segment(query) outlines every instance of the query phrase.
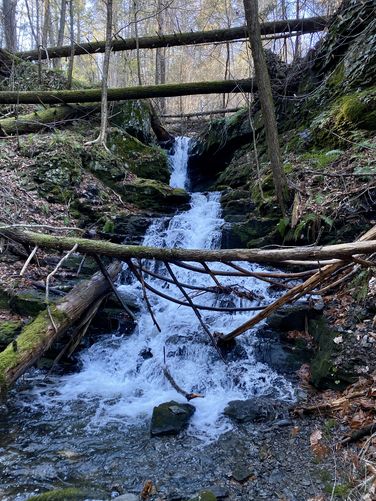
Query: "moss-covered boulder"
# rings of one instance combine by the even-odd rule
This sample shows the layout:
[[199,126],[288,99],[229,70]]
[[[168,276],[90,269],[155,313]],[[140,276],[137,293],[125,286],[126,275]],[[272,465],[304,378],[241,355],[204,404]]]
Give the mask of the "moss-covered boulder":
[[[21,289],[12,294],[9,302],[9,306],[12,311],[17,314],[25,316],[35,316],[46,308],[45,299],[45,294],[42,292],[35,289]],[[50,298],[53,299],[53,293]]]
[[145,144],[152,143],[154,138],[151,128],[149,107],[144,101],[140,100],[136,101],[126,101],[115,104],[109,122],[111,127],[116,127],[121,130],[128,133],[132,136],[137,138]]
[[147,146],[137,139],[129,134],[118,129],[111,131],[108,137],[108,146],[112,153],[125,164],[125,167],[131,172],[142,178],[153,179],[168,183],[170,176],[170,169],[166,152],[157,146]]
[[251,216],[250,218],[242,222],[234,223],[228,223],[223,227],[222,238],[222,248],[235,248],[252,247],[256,244],[258,239],[263,239],[264,244],[267,240],[271,241],[268,243],[275,243],[278,239],[278,233],[276,229],[277,220],[273,218]]
[[174,211],[178,207],[186,207],[190,200],[190,196],[185,190],[178,188],[173,188],[156,180],[142,179],[138,178],[132,182],[124,183],[116,188],[125,201],[152,212],[157,212],[162,213]]

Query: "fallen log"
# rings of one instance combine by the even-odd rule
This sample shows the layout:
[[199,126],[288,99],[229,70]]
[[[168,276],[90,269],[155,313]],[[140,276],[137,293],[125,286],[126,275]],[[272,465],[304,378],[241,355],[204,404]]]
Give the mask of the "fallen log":
[[28,114],[15,117],[0,119],[0,135],[9,135],[30,133],[37,132],[41,130],[54,128],[66,121],[77,118],[87,116],[99,109],[98,106],[59,106],[36,111]]
[[[41,312],[31,324],[26,325],[16,340],[0,353],[0,395],[5,393],[12,384],[49,349],[53,342],[68,330],[85,312],[93,303],[110,291],[108,281],[101,272],[97,272],[91,279],[79,283],[65,296],[54,305],[50,305],[50,311],[54,321],[55,327],[52,323],[47,311]],[[121,262],[115,262],[108,269],[109,276],[114,279],[121,270]]]
[[0,224],[0,233],[5,237],[21,243],[46,249],[68,251],[77,243],[77,252],[93,255],[97,254],[124,260],[133,259],[153,259],[172,262],[177,261],[210,262],[245,261],[259,263],[284,263],[293,259],[302,260],[315,260],[316,265],[323,260],[335,258],[341,260],[351,260],[353,255],[362,254],[370,254],[376,251],[376,226],[367,233],[367,239],[363,238],[355,242],[350,243],[322,246],[281,248],[267,250],[263,249],[222,249],[218,250],[200,249],[164,248],[117,244],[103,241],[74,237],[64,237],[26,231],[22,231],[18,228]]
[[[116,101],[177,96],[232,93],[242,93],[253,92],[257,90],[255,82],[251,79],[245,79],[241,80],[232,80],[201,82],[181,83],[141,86],[122,88],[114,88],[108,89],[108,101]],[[93,88],[91,89],[57,90],[43,91],[0,91],[0,104],[52,104],[101,102],[101,88]]]
[[[212,43],[246,39],[248,36],[246,26],[213,30],[208,31],[175,33],[171,34],[124,39],[120,37],[112,40],[111,50],[114,52],[141,49],[152,49],[166,47]],[[261,24],[261,34],[265,36],[286,33],[298,32],[299,34],[319,32],[324,30],[329,21],[329,17],[314,17],[303,19],[291,19],[279,21],[267,22]],[[45,50],[36,50],[17,52],[16,55],[23,59],[31,61],[36,61],[40,59],[51,59],[65,57],[69,57],[71,53],[71,45],[48,48]],[[105,41],[93,41],[85,43],[75,43],[74,48],[74,56],[80,55],[102,53],[105,51]]]

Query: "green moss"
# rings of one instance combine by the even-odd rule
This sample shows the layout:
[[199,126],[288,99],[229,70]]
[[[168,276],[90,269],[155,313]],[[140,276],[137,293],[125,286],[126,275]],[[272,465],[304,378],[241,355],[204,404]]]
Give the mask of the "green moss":
[[125,201],[129,202],[141,208],[153,211],[162,212],[168,209],[172,210],[179,206],[185,205],[189,202],[190,198],[189,194],[184,189],[174,188],[155,180],[141,179],[137,179],[131,183],[125,183],[117,189],[121,193]]
[[113,220],[107,219],[104,224],[102,230],[105,233],[114,233],[114,231],[115,225]]
[[28,499],[31,501],[77,501],[84,500],[88,498],[93,496],[93,493],[91,493],[86,490],[79,489],[75,488],[66,488],[64,489],[60,489],[43,493],[32,497]]
[[45,294],[32,289],[28,290],[21,290],[14,294],[11,298],[9,302],[9,306],[11,310],[15,313],[22,315],[31,316],[36,316],[40,312],[45,309]]
[[108,135],[108,145],[112,153],[116,155],[121,161],[125,163],[128,169],[139,177],[149,179],[153,179],[168,183],[170,176],[170,172],[167,155],[165,151],[158,147],[152,146],[147,146],[137,139],[125,132],[116,129]]
[[[7,390],[6,375],[12,372],[12,369],[16,368],[19,362],[25,355],[30,353],[34,348],[42,342],[49,343],[48,327],[50,324],[50,320],[47,311],[43,311],[36,317],[34,321],[24,327],[21,333],[16,339],[17,346],[16,349],[10,344],[5,350],[0,353],[0,394]],[[51,313],[56,323],[63,324],[67,318],[65,314],[59,310],[53,305],[50,306]]]
[[22,322],[18,321],[4,321],[0,323],[0,351],[4,349],[9,343],[13,341],[19,332],[22,326]]
[[345,75],[345,69],[344,62],[340,62],[327,80],[327,84],[330,88],[334,88],[335,89],[339,87],[340,87],[343,82]]
[[326,167],[332,163],[340,157],[343,152],[340,150],[329,150],[325,149],[327,150],[312,151],[305,153],[301,156],[301,159],[310,163],[311,167],[318,168],[322,168]]
[[338,121],[344,120],[367,130],[376,130],[376,87],[371,91],[364,91],[360,93],[344,96],[341,101],[339,111]]

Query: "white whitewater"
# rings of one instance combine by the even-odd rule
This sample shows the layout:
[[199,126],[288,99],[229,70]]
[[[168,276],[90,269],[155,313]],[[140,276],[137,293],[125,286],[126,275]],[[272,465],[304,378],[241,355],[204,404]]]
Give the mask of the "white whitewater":
[[[111,422],[117,422],[124,426],[137,424],[142,419],[150,419],[153,407],[168,400],[185,401],[171,386],[164,376],[162,370],[165,349],[167,365],[176,382],[187,391],[203,394],[205,398],[193,400],[196,410],[188,432],[209,442],[231,427],[231,423],[221,416],[223,409],[230,400],[250,398],[254,395],[270,394],[281,399],[293,399],[293,389],[287,381],[264,364],[256,362],[253,353],[254,336],[250,332],[239,341],[242,353],[225,363],[218,356],[191,309],[149,294],[149,298],[162,332],[158,332],[142,300],[142,290],[125,269],[120,292],[133,295],[139,299],[140,309],[137,326],[133,334],[122,337],[119,333],[106,337],[81,354],[82,370],[78,373],[60,378],[54,389],[53,396],[43,395],[44,404],[51,408],[62,403],[65,412],[79,403],[80,407],[86,402],[88,413],[92,413],[91,427],[100,427]],[[191,209],[176,215],[171,219],[162,218],[155,221],[148,230],[144,239],[144,245],[191,248],[219,248],[222,224],[219,193],[192,193]],[[184,187],[188,186],[187,167],[189,138],[177,138],[174,153],[171,158],[171,186]],[[225,314],[203,310],[202,317],[212,331],[227,332],[248,319],[250,313]],[[254,306],[270,301],[267,284],[248,278],[242,279],[231,277],[221,280],[224,285],[236,284],[255,294]],[[250,301],[231,296],[208,294],[198,294],[195,290],[192,298],[198,304],[228,306],[250,306]],[[182,282],[198,285],[215,285],[207,275],[195,273],[174,266],[173,270]],[[148,276],[147,280],[156,288],[181,299],[181,292],[174,286]],[[166,273],[163,266],[147,262],[143,264],[161,274]],[[245,265],[252,269],[260,269],[255,265]],[[222,265],[216,263],[213,267],[219,269]],[[145,358],[145,352],[152,356]]]

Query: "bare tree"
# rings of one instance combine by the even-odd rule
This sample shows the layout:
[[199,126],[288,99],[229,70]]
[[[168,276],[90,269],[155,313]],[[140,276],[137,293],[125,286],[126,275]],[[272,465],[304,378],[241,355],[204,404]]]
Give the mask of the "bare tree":
[[66,21],[67,1],[68,0],[61,0],[60,16],[59,20],[59,24],[57,41],[57,45],[58,47],[62,46],[64,42],[64,38]]
[[74,0],[70,0],[69,6],[70,28],[70,56],[68,68],[68,73],[67,78],[68,80],[67,85],[69,89],[72,87],[73,74],[74,58],[74,4]]
[[102,74],[101,110],[101,124],[99,136],[93,141],[86,143],[87,145],[92,144],[101,144],[107,151],[106,141],[107,137],[108,117],[108,79],[110,59],[112,38],[112,29],[113,7],[113,0],[105,0],[106,8],[106,42]]
[[267,145],[277,199],[282,212],[285,213],[286,209],[286,202],[288,198],[288,187],[286,177],[283,170],[279,142],[277,125],[271,85],[263,48],[262,44],[259,20],[258,15],[258,0],[243,0],[244,4],[246,19],[249,32],[249,36],[252,54],[255,70],[255,74],[263,119]]
[[17,35],[16,18],[16,14],[17,0],[3,0],[2,4],[3,16],[3,22],[5,38],[6,49],[14,53],[17,49]]
[[[166,48],[165,47],[161,48],[156,48],[156,53],[155,84],[162,84],[166,83]],[[165,17],[164,12],[165,8],[163,0],[157,0],[157,33],[159,36],[164,34],[164,23]],[[164,114],[166,111],[166,103],[164,98],[158,100],[160,114]]]

